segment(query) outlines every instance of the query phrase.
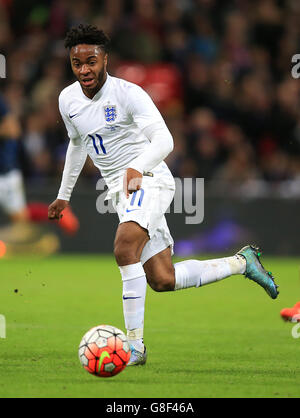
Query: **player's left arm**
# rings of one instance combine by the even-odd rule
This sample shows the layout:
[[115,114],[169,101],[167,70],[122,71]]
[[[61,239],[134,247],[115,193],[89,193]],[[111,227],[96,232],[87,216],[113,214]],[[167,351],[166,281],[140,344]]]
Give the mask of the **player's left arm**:
[[134,169],[142,173],[151,171],[154,168],[159,164],[173,151],[174,145],[173,137],[172,136],[164,121],[161,121],[148,126],[143,131],[143,132],[150,142],[142,154],[135,159],[131,162],[129,167]]
[[149,144],[141,154],[131,162],[126,172],[124,180],[124,188],[127,195],[131,192],[139,189],[141,186],[142,177],[144,172],[149,172],[159,164],[173,151],[174,145],[173,138],[160,113],[147,93],[140,88],[136,88],[134,99],[130,103],[130,109],[133,119],[137,125],[149,140]]

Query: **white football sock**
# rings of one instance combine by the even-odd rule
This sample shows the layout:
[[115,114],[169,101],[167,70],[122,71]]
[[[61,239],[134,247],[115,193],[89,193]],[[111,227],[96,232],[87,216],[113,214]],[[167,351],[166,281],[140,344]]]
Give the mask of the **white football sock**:
[[132,265],[119,267],[122,276],[123,284],[123,308],[126,330],[127,328],[127,336],[129,343],[133,345],[137,350],[143,352],[144,348],[143,339],[144,321],[145,301],[147,284],[145,272],[140,262]]
[[175,290],[185,289],[186,288],[203,286],[226,278],[232,275],[240,274],[244,274],[246,269],[246,261],[244,257],[239,255],[234,255],[236,256],[205,261],[193,260],[188,260],[181,262],[175,264]]

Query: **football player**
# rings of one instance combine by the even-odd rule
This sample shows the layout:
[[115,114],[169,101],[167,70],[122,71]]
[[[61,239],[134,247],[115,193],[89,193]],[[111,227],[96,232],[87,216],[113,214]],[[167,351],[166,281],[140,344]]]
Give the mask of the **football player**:
[[69,31],[65,40],[65,45],[69,52],[71,66],[77,80],[62,91],[59,97],[59,108],[70,138],[61,185],[57,198],[49,207],[49,219],[59,219],[62,211],[67,207],[75,184],[88,155],[104,177],[109,190],[108,194],[120,218],[114,245],[114,254],[119,267],[123,283],[123,309],[128,339],[131,345],[132,353],[129,365],[145,365],[147,355],[143,339],[145,301],[147,282],[155,291],[163,292],[203,286],[237,274],[243,274],[263,287],[271,298],[275,299],[278,294],[272,275],[266,271],[260,262],[260,251],[252,246],[247,246],[231,257],[205,261],[188,260],[172,265],[173,241],[164,215],[172,201],[175,190],[174,179],[164,160],[173,149],[173,139],[160,113],[147,93],[137,85],[111,76],[107,71],[109,38],[100,30],[90,25],[80,25]]

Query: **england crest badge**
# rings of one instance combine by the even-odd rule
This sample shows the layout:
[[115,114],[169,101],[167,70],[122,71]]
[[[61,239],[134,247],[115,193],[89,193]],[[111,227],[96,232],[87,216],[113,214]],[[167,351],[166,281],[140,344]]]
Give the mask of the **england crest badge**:
[[115,121],[117,117],[116,105],[106,105],[104,108],[105,118],[106,122],[111,123]]

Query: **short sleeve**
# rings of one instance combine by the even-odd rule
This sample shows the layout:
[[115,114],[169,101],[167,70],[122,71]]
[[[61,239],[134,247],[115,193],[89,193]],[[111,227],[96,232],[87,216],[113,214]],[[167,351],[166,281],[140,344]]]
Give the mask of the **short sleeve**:
[[128,104],[128,110],[137,126],[142,130],[143,130],[149,126],[154,124],[158,122],[164,122],[164,121],[159,111],[154,103],[148,94],[140,87],[136,85],[133,85],[128,88],[127,102]]
[[65,110],[65,106],[64,101],[62,95],[60,95],[59,98],[59,110],[65,125],[68,135],[70,139],[74,144],[75,145],[77,145],[80,140],[80,136],[77,130],[69,119],[69,118]]

